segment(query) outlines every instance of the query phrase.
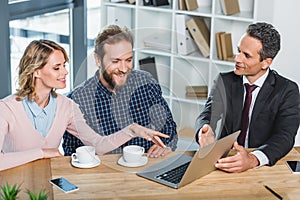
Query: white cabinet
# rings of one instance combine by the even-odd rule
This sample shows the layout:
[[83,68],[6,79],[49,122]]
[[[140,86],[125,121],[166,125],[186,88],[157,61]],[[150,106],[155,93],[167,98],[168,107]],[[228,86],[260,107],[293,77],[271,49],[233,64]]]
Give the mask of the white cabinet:
[[[163,90],[163,94],[171,109],[179,130],[189,127],[194,127],[195,120],[201,111],[206,99],[187,98],[185,94],[185,86],[207,85],[210,90],[214,79],[219,72],[224,71],[229,71],[233,69],[234,63],[232,62],[218,60],[215,39],[215,33],[222,31],[231,32],[234,53],[236,53],[236,46],[240,37],[244,34],[246,29],[249,24],[257,21],[269,21],[268,17],[268,13],[272,14],[272,0],[239,0],[240,9],[240,13],[235,15],[227,16],[223,14],[220,4],[220,0],[198,0],[198,9],[190,11],[178,10],[178,0],[169,0],[170,5],[156,7],[143,5],[143,0],[136,0],[136,4],[122,3],[112,3],[109,1],[103,1],[101,7],[101,23],[102,27],[108,24],[114,23],[123,26],[127,26],[133,31],[135,39],[134,54],[134,66],[138,69],[138,60],[150,56],[155,57],[159,82]],[[176,18],[176,14],[182,14],[191,17],[198,17],[203,18],[210,32],[210,53],[209,57],[203,57],[199,50],[187,55],[182,55],[178,54],[177,49]],[[154,36],[161,37],[157,39],[164,39],[160,42],[161,48],[153,48],[145,45],[145,40]]]

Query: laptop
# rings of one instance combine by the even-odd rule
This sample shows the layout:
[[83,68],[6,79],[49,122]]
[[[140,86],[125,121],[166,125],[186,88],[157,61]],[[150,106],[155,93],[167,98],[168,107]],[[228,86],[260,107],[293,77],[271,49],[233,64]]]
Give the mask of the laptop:
[[194,181],[195,180],[208,174],[216,169],[214,165],[217,161],[219,159],[226,156],[239,135],[240,131],[238,131],[233,133],[202,148],[195,152],[194,156],[190,156],[185,154],[178,154],[167,159],[161,162],[146,168],[136,174],[139,176],[151,180],[176,189],[184,186]]

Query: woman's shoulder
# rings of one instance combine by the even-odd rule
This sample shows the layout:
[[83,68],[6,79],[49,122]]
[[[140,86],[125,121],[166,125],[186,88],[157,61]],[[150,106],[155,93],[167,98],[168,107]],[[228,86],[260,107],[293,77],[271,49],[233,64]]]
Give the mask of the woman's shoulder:
[[13,94],[8,96],[7,96],[2,99],[0,99],[0,105],[8,105],[6,106],[14,105],[19,103],[21,102],[16,100],[17,96],[18,95]]
[[57,104],[59,108],[67,109],[71,107],[72,106],[77,105],[73,100],[69,98],[64,95],[60,94],[57,94]]
[[72,100],[64,95],[60,94],[59,95],[58,93],[56,98],[58,103],[61,104],[65,105],[66,104],[71,104],[72,102]]

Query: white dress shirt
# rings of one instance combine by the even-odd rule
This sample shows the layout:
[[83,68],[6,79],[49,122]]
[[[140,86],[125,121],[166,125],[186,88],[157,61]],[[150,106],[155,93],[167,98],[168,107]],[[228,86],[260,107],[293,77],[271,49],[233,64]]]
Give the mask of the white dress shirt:
[[[258,79],[252,84],[250,84],[248,80],[244,75],[243,78],[243,84],[247,83],[251,85],[255,85],[258,86],[252,93],[252,100],[250,105],[249,114],[249,124],[250,126],[252,112],[258,94],[269,73],[269,68],[266,73]],[[262,151],[256,150],[250,153],[254,154],[257,157],[260,163],[258,167],[265,165],[266,165],[269,163],[269,159],[268,158]],[[248,139],[249,125],[248,127],[245,140],[245,148],[248,148]],[[246,92],[246,88],[244,86],[244,102],[245,100]]]

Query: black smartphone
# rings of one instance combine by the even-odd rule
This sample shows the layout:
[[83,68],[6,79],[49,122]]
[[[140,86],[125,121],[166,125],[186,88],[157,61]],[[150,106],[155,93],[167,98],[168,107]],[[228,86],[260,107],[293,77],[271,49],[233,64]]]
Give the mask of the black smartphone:
[[288,166],[292,173],[296,174],[300,174],[300,161],[286,161],[287,166]]
[[61,178],[56,178],[49,181],[52,184],[60,189],[64,192],[67,193],[75,191],[79,189],[78,187],[63,177],[59,177]]

